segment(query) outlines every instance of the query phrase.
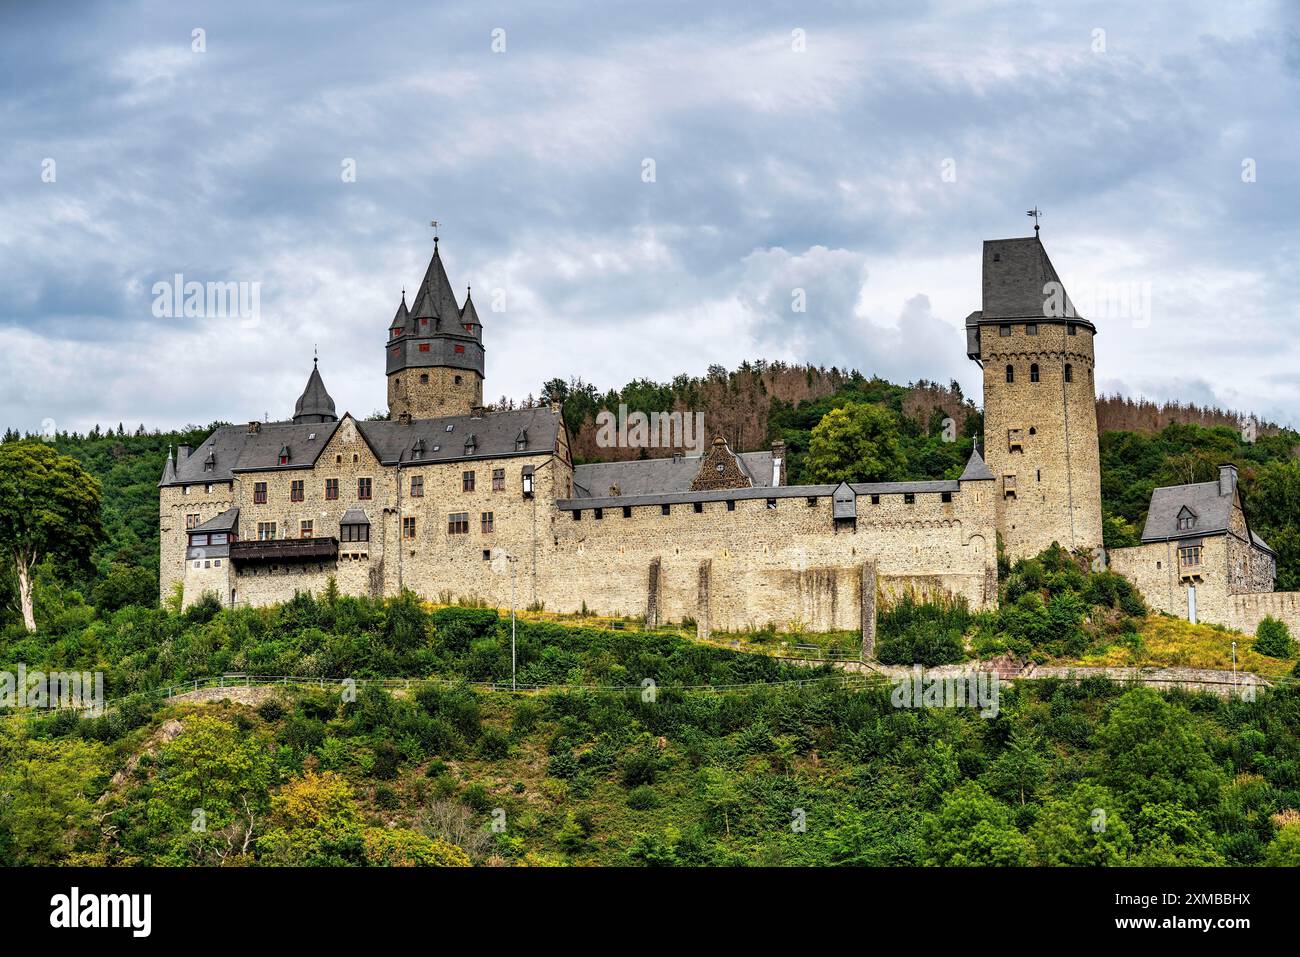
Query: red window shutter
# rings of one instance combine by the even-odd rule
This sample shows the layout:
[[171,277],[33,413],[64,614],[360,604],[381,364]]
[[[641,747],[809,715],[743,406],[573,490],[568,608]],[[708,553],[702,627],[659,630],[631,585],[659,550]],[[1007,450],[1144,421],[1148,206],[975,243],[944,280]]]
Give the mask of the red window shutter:
[[427,343],[420,343],[419,346],[419,352],[428,352],[431,346]]
[[463,345],[456,345],[454,348],[455,353],[464,353],[465,350]]

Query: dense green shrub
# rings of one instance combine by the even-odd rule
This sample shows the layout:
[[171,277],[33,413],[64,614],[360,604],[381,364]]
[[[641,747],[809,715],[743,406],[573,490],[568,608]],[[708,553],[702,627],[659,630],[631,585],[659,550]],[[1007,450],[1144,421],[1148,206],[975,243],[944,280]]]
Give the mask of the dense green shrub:
[[1275,658],[1288,659],[1294,655],[1295,647],[1293,639],[1285,622],[1267,615],[1257,626],[1254,650],[1260,654]]

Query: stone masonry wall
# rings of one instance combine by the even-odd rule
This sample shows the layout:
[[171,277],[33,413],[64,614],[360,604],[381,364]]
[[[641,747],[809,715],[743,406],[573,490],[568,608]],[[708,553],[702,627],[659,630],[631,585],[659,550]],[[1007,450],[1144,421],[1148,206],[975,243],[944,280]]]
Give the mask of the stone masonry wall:
[[[1065,547],[1091,549],[1102,544],[1098,443],[1094,384],[1092,331],[1080,323],[1071,337],[1064,322],[1037,321],[1037,335],[1027,335],[1025,320],[1012,321],[1010,336],[999,336],[999,325],[990,323],[980,328],[980,345],[984,371],[985,461],[997,479],[999,528],[1011,559],[1035,555],[1055,541]],[[1014,474],[1015,497],[1004,495],[1004,484]],[[1011,449],[1010,430],[1018,430],[1018,449]],[[1006,366],[1014,368],[1014,382],[1006,383]],[[1032,382],[1031,365],[1038,365],[1039,382]],[[1071,365],[1072,381],[1065,382],[1065,365]]]

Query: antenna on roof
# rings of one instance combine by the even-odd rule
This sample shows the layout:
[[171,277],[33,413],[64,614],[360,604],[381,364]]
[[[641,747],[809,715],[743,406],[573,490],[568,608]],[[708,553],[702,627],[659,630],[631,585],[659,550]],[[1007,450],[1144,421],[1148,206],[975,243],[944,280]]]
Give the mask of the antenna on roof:
[[1038,220],[1042,212],[1035,206],[1032,210],[1027,211],[1026,215],[1033,218],[1035,224],[1034,226],[1036,237],[1038,236],[1039,228]]

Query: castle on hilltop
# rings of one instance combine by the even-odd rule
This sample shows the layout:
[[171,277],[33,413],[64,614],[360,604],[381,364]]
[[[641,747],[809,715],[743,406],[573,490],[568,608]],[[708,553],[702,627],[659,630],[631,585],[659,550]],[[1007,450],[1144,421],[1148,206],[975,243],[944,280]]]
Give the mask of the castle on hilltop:
[[[262,605],[325,589],[332,578],[341,593],[386,596],[409,589],[430,600],[474,599],[502,608],[511,602],[555,611],[644,616],[649,625],[693,619],[701,632],[764,627],[862,631],[868,650],[873,642],[877,602],[906,591],[963,596],[974,609],[996,605],[998,539],[1012,559],[1035,554],[1052,543],[1100,554],[1102,531],[1092,323],[1075,315],[1038,235],[984,242],[982,307],[966,320],[967,353],[984,371],[985,457],[973,452],[961,476],[954,480],[793,486],[785,482],[784,448],[735,451],[719,436],[702,454],[575,466],[559,406],[490,412],[483,409],[484,330],[469,293],[458,305],[437,246],[410,308],[404,294],[385,336],[388,420],[362,421],[337,411],[315,364],[290,420],[217,428],[198,448],[169,453],[160,486],[161,594],[181,588],[186,605],[211,592],[225,605]],[[1233,594],[1272,591],[1272,550],[1249,531],[1234,485],[1226,493],[1227,510],[1208,508],[1209,492],[1195,491],[1195,507],[1217,524],[1160,527],[1116,561],[1158,607],[1174,606],[1184,587],[1211,591],[1200,604],[1229,619]],[[1199,539],[1195,583],[1169,560],[1181,531]],[[1207,558],[1221,551],[1226,567],[1212,575]],[[1048,289],[1059,290],[1059,308],[1044,308]],[[1203,540],[1218,533],[1232,543],[1210,547]]]

